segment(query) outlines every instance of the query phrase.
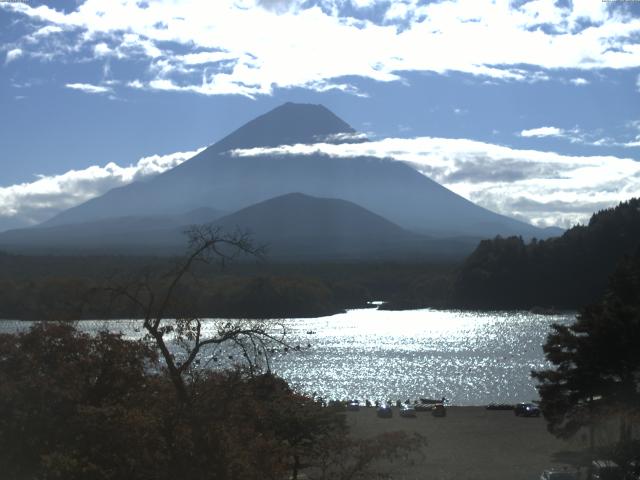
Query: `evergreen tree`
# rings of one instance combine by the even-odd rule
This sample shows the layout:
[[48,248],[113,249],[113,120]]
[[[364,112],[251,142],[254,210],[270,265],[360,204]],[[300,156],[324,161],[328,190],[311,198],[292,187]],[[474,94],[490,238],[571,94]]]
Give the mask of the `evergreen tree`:
[[590,428],[593,447],[593,430],[599,421],[611,418],[620,418],[620,442],[630,441],[631,421],[640,411],[640,249],[634,257],[625,259],[611,278],[609,289],[601,303],[584,308],[579,314],[575,323],[569,326],[555,325],[544,346],[545,357],[554,365],[553,369],[532,372],[532,376],[539,381],[537,387],[541,397],[541,409],[547,421],[549,431],[561,438],[568,438],[584,427]]

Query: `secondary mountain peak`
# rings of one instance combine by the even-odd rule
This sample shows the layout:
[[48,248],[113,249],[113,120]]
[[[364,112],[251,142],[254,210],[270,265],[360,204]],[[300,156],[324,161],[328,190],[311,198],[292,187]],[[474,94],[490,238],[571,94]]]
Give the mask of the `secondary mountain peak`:
[[355,130],[323,105],[306,104],[287,102],[249,122],[218,142],[211,147],[218,151],[244,148],[265,147],[273,147],[286,144],[307,143],[340,140],[355,134]]

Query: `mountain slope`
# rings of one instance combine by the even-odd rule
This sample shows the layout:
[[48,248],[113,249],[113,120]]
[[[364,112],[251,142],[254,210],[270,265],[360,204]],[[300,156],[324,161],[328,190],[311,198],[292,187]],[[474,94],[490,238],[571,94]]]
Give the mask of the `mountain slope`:
[[7,231],[0,234],[0,247],[15,251],[49,253],[74,251],[87,252],[133,253],[150,252],[158,253],[162,250],[173,252],[178,248],[184,249],[185,239],[183,232],[189,225],[210,223],[223,215],[219,211],[207,208],[201,208],[178,215],[132,216],[109,218],[77,223]]
[[360,260],[383,259],[409,260],[424,259],[443,261],[460,260],[470,253],[480,238],[435,239],[411,232],[351,202],[337,199],[318,198],[298,193],[291,193],[258,203],[213,221],[213,211],[204,209],[179,216],[127,217],[112,218],[80,223],[21,230],[0,233],[0,247],[12,252],[50,254],[109,254],[179,255],[184,253],[187,247],[186,228],[195,223],[207,223],[226,232],[242,231],[250,233],[252,242],[257,246],[266,246],[268,260]]
[[322,106],[312,105],[285,104],[252,121],[176,168],[143,183],[136,183],[113,190],[104,195],[62,213],[44,225],[60,225],[116,216],[117,212],[125,211],[132,215],[153,215],[161,213],[175,213],[208,205],[224,211],[234,211],[271,198],[293,192],[298,192],[317,197],[343,199],[357,204],[409,230],[440,236],[473,236],[490,237],[498,234],[546,237],[546,232],[530,225],[486,210],[455,194],[401,162],[368,157],[340,158],[323,155],[293,156],[265,156],[243,157],[233,155],[231,150],[296,143],[312,143],[331,135],[355,133],[353,129]]

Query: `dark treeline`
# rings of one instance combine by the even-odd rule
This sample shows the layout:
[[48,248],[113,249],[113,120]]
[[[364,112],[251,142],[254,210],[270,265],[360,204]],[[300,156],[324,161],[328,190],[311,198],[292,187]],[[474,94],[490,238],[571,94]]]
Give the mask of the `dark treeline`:
[[597,301],[604,294],[608,278],[625,255],[632,255],[640,247],[640,199],[633,199],[614,208],[601,211],[593,215],[588,225],[573,227],[560,237],[541,241],[534,240],[526,244],[521,237],[498,238],[483,241],[464,263],[454,283],[452,303],[458,307],[489,309],[528,309],[536,307],[572,309]]
[[[389,301],[389,308],[412,308],[424,306],[445,306],[456,265],[445,264],[414,264],[398,262],[288,264],[267,262],[233,263],[223,268],[214,264],[199,264],[181,286],[179,311],[169,312],[173,315],[193,315],[209,317],[279,318],[329,315],[350,308],[365,307],[370,300]],[[129,303],[112,299],[108,286],[128,284],[136,281],[161,278],[175,264],[175,259],[156,257],[96,256],[29,256],[0,254],[0,318],[32,320],[36,319],[125,318],[135,315]]]
[[[175,316],[266,318],[321,316],[364,306],[372,299],[387,302],[382,308],[401,309],[428,307],[442,308],[517,309],[547,308],[574,309],[598,300],[605,290],[608,277],[625,255],[633,254],[640,246],[640,200],[634,199],[593,215],[588,225],[574,227],[558,238],[525,242],[520,236],[482,241],[462,265],[449,263],[396,261],[289,263],[269,261],[241,261],[222,267],[215,264],[198,264],[181,286],[179,311],[168,312]],[[106,287],[162,278],[178,260],[164,257],[98,256],[33,256],[0,254],[0,318],[13,319],[125,318],[136,316],[130,304],[112,299]]]

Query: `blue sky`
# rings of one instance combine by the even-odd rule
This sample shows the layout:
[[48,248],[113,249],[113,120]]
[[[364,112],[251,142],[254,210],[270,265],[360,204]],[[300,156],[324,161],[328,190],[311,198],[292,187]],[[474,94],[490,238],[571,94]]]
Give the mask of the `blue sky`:
[[[169,1],[100,0],[32,2],[0,2],[0,229],[32,224],[114,187],[164,171],[258,115],[286,101],[322,103],[372,140],[364,147],[314,146],[335,155],[372,154],[404,160],[454,191],[490,209],[538,224],[567,226],[584,221],[593,211],[640,194],[640,2],[623,2],[530,0],[397,1],[361,0],[199,0]],[[301,154],[305,148],[290,146],[280,151]]]

